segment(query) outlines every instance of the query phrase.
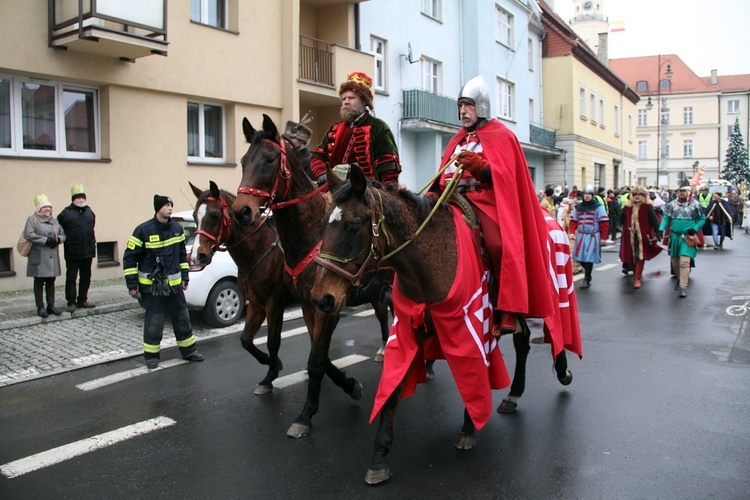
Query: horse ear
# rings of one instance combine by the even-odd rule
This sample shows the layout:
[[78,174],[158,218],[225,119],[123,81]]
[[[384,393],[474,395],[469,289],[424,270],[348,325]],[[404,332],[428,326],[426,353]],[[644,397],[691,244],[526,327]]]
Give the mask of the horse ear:
[[352,188],[356,196],[364,200],[364,195],[367,185],[367,179],[364,174],[361,168],[358,164],[352,164],[349,173],[349,179],[351,183]]
[[220,198],[221,193],[217,185],[214,181],[210,181],[209,188],[209,190],[211,194],[214,198]]
[[200,189],[190,182],[189,183],[190,187],[196,198],[200,198],[200,197],[204,191]]
[[326,179],[329,187],[329,191],[333,192],[342,182],[340,178],[336,174],[333,170],[330,165],[326,165]]
[[272,138],[277,141],[281,139],[277,128],[275,124],[269,116],[263,113],[263,130],[267,138]]
[[242,122],[243,133],[248,143],[252,142],[252,138],[256,131],[252,126],[249,121],[245,116]]

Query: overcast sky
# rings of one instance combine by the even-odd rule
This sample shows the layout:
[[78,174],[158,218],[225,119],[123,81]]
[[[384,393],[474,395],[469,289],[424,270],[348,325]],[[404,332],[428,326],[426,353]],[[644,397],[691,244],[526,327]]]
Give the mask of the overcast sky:
[[[609,33],[609,58],[642,56],[675,53],[699,76],[709,76],[712,69],[717,69],[720,74],[750,74],[750,0],[598,0],[603,2],[605,15],[609,18],[610,24],[615,21],[624,21],[625,32]],[[555,0],[555,9],[562,19],[569,21],[574,15],[573,0]]]

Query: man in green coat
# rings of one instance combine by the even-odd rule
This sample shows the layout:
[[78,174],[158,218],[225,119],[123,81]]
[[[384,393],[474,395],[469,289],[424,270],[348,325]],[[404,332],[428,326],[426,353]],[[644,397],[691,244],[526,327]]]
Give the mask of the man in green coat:
[[678,280],[675,290],[679,290],[679,298],[687,297],[687,289],[691,265],[691,261],[697,256],[697,241],[696,232],[701,230],[706,219],[703,209],[697,200],[690,198],[691,190],[690,186],[679,187],[677,199],[667,204],[665,208],[665,213],[659,228],[660,239],[666,228],[670,228],[670,235],[669,253],[672,265]]

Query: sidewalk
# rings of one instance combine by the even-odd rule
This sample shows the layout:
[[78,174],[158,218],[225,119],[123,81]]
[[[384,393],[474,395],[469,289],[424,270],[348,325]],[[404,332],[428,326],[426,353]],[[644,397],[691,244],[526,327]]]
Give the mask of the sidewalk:
[[[59,374],[90,366],[143,355],[143,331],[144,312],[136,300],[130,297],[122,279],[93,282],[87,299],[98,307],[91,309],[78,309],[72,313],[63,312],[60,316],[37,317],[32,290],[0,293],[0,387]],[[242,322],[223,328],[214,328],[206,324],[199,315],[193,315],[193,332],[199,343],[206,339],[240,332],[244,326]],[[167,321],[162,342],[162,360],[178,357],[171,325]],[[285,311],[284,321],[301,317],[301,310],[296,307]],[[59,286],[56,291],[56,304],[62,311],[65,304],[64,293]]]

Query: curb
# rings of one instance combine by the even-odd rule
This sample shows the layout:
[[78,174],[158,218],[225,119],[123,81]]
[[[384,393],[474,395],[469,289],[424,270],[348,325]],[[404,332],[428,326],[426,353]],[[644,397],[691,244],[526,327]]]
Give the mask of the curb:
[[38,316],[34,316],[12,319],[7,320],[0,322],[0,331],[29,326],[73,319],[94,315],[103,314],[132,309],[140,307],[137,301],[133,300],[132,302],[125,302],[110,304],[103,304],[91,309],[77,309],[72,313],[64,311],[60,316],[55,316],[51,315],[45,319]]

